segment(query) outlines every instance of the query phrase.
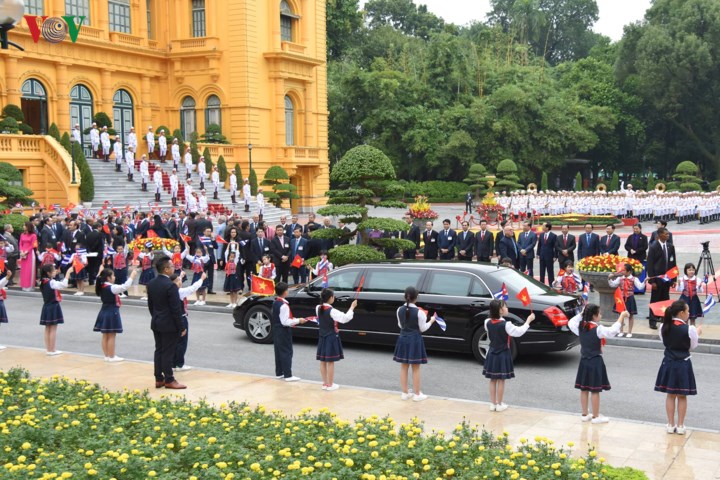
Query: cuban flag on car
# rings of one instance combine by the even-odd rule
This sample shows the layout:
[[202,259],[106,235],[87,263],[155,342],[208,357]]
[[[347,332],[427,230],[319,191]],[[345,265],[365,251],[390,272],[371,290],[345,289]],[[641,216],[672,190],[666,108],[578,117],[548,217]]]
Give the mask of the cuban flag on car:
[[508,291],[505,283],[503,283],[500,290],[499,291],[494,293],[493,296],[496,299],[507,301],[509,297]]
[[583,282],[582,299],[586,302],[588,301],[589,295],[589,283],[585,282]]
[[435,311],[434,316],[436,322],[443,332],[446,331],[447,326],[446,323],[443,318],[441,318]]
[[706,299],[703,306],[703,314],[707,314],[713,306],[717,305],[713,295],[714,294],[709,294]]

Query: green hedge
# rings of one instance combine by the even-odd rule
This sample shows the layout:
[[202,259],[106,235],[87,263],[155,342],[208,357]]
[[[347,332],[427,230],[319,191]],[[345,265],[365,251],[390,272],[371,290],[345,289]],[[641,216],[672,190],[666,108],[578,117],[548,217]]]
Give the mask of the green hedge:
[[403,187],[404,195],[396,195],[389,198],[399,199],[403,199],[411,203],[415,197],[419,195],[427,196],[430,202],[451,203],[464,202],[465,196],[470,189],[466,183],[461,182],[439,181],[412,182],[402,181],[396,182]]
[[7,214],[3,215],[0,215],[0,232],[4,233],[4,227],[7,223],[13,226],[15,236],[19,238],[20,234],[23,230],[24,225],[30,218],[22,214]]
[[572,215],[568,216],[556,215],[545,215],[537,218],[536,222],[540,224],[549,222],[554,226],[559,226],[565,224],[573,226],[581,226],[589,223],[593,225],[599,225],[616,224],[621,223],[617,217],[609,215]]

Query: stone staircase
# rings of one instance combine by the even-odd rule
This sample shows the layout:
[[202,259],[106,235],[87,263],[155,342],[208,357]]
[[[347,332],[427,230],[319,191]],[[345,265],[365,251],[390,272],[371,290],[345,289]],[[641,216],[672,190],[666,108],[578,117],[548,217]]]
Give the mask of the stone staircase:
[[[127,204],[134,209],[139,207],[144,210],[148,210],[150,206],[155,206],[155,188],[152,178],[155,168],[160,165],[163,169],[163,191],[159,208],[166,210],[171,209],[170,185],[168,173],[172,168],[171,160],[162,165],[159,160],[154,159],[149,161],[150,178],[147,192],[141,191],[141,180],[139,172],[140,159],[136,159],[135,173],[133,183],[127,180],[126,168],[124,163],[120,172],[116,172],[114,158],[105,163],[102,159],[94,159],[90,157],[88,163],[94,176],[95,190],[95,196],[93,202],[93,208],[98,208],[106,201],[117,208],[124,208]],[[253,199],[250,204],[250,213],[245,213],[240,190],[236,198],[238,204],[232,205],[229,190],[221,186],[218,200],[212,200],[212,183],[208,180],[204,183],[209,206],[209,210],[219,213],[236,212],[246,217],[257,212],[257,204]],[[271,225],[279,221],[281,215],[290,215],[290,210],[280,209],[266,203],[264,217]],[[179,190],[178,206],[184,205],[183,185],[185,181],[185,171],[183,166],[178,174]],[[195,191],[199,188],[199,177],[195,171],[192,178]]]

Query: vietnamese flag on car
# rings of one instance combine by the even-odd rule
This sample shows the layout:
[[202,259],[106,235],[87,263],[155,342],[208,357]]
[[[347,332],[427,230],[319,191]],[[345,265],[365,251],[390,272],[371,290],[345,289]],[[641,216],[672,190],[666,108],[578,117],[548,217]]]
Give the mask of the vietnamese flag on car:
[[528,291],[527,287],[524,287],[516,296],[517,299],[520,300],[523,305],[523,306],[527,306],[531,304],[531,298]]
[[291,264],[291,267],[298,268],[302,266],[304,262],[304,260],[298,253],[294,258]]
[[275,282],[271,279],[266,279],[252,274],[251,285],[251,293],[257,295],[269,296],[275,294]]
[[554,326],[558,327],[562,326],[566,326],[568,323],[568,318],[562,310],[556,306],[552,306],[544,309],[544,314],[550,319]]
[[661,302],[650,303],[649,306],[653,314],[654,315],[660,317],[664,317],[666,309],[672,304],[674,300],[670,299],[671,300],[659,301]]
[[621,313],[627,310],[626,308],[625,301],[624,301],[621,289],[619,287],[615,290],[614,295],[615,310],[617,313]]

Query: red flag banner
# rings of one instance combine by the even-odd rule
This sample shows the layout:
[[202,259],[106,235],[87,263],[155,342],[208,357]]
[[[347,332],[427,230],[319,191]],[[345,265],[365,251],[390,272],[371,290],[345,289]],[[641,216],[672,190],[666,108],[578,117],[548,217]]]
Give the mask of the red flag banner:
[[73,261],[73,267],[76,274],[80,272],[84,267],[84,265],[80,259],[78,255],[75,255]]
[[293,260],[290,267],[299,268],[304,264],[304,260],[300,255],[296,255]]
[[136,248],[134,248],[133,253],[133,264],[135,265],[139,265],[139,261],[140,261],[139,257],[140,253],[140,249]]
[[269,296],[275,294],[275,285],[274,281],[270,279],[266,279],[252,274],[251,285],[251,293],[257,295]]
[[516,296],[517,299],[520,300],[523,305],[523,306],[527,306],[531,304],[531,298],[528,291],[527,287],[524,287]]
[[180,234],[181,239],[186,243],[189,243],[191,241],[191,237],[188,235]]
[[626,306],[623,297],[621,289],[619,287],[615,290],[614,295],[615,310],[617,313],[621,313],[625,311],[626,311]]
[[674,279],[678,277],[680,272],[677,266],[675,266],[667,271],[664,276],[669,279]]
[[624,272],[625,270],[625,263],[623,262],[618,262],[616,266],[616,272]]
[[672,304],[674,300],[670,299],[671,300],[659,301],[661,302],[650,303],[649,306],[651,310],[654,315],[660,317],[664,317],[666,309]]
[[149,229],[147,232],[147,238],[156,238],[158,237],[157,233],[153,230]]
[[103,232],[109,235],[111,234],[110,230],[109,225],[105,224],[103,227]]
[[216,242],[219,244],[228,244],[228,243],[221,235],[217,235],[216,238]]
[[551,306],[544,310],[544,314],[550,319],[554,326],[559,327],[568,325],[568,319],[564,312],[559,308],[555,306]]
[[359,285],[356,291],[356,295],[355,299],[357,300],[362,289],[364,284],[365,279],[365,275],[364,274],[361,278]]
[[5,260],[4,258],[0,258],[0,272],[4,272],[6,268],[5,264]]

